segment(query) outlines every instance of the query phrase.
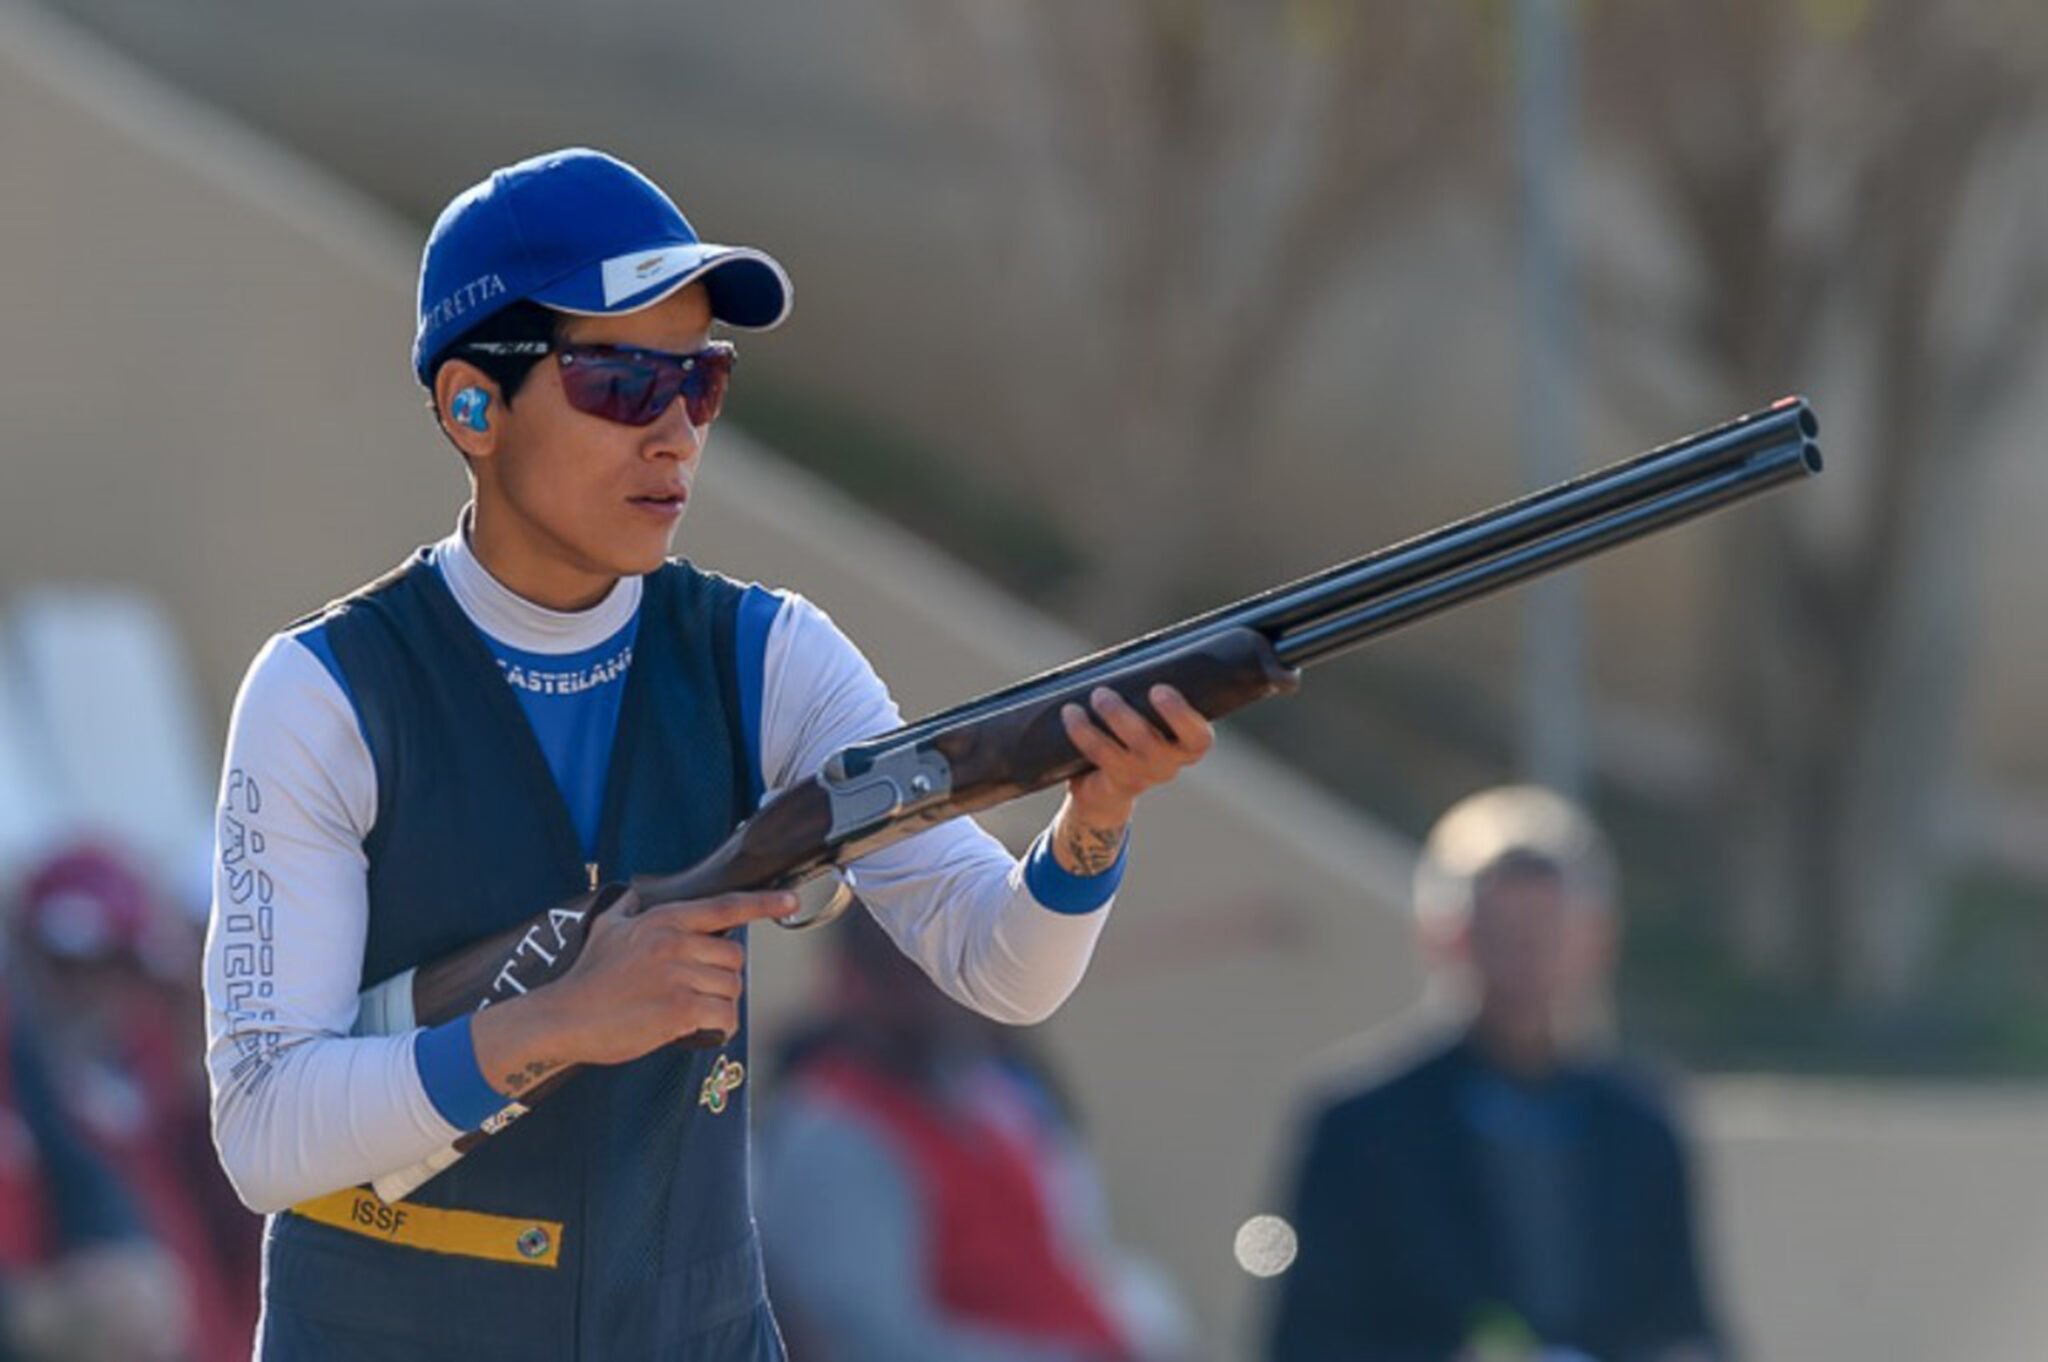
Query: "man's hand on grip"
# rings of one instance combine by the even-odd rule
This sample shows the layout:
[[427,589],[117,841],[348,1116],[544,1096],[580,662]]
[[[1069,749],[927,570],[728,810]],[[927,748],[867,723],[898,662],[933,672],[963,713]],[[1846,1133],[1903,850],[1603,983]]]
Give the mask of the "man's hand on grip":
[[1110,688],[1099,688],[1089,696],[1094,721],[1076,703],[1065,706],[1061,718],[1070,742],[1092,767],[1069,782],[1067,799],[1055,819],[1053,841],[1054,857],[1072,874],[1097,874],[1115,860],[1139,794],[1170,781],[1211,749],[1214,737],[1212,725],[1171,686],[1157,685],[1145,697],[1171,733],[1165,733]]
[[797,898],[788,892],[730,894],[703,900],[641,906],[631,891],[594,921],[582,952],[565,975],[527,995],[483,1009],[472,1024],[476,1053],[485,1078],[507,1096],[516,1097],[559,1069],[575,1064],[616,1064],[636,1059],[674,1040],[707,1032],[728,1037],[738,1030],[745,948],[720,933],[762,918],[785,916],[797,909]]

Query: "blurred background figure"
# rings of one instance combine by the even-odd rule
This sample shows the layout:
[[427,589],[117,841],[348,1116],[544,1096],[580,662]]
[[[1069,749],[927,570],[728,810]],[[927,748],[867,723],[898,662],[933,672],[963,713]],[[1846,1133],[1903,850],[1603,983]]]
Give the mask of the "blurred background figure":
[[1159,1273],[1122,1252],[1111,1239],[1101,1188],[1079,1139],[1061,1086],[1018,1031],[997,1026],[945,998],[864,911],[857,908],[835,927],[824,1000],[812,1024],[794,1031],[784,1053],[780,1097],[761,1139],[760,1215],[771,1288],[795,1362],[1167,1362],[1190,1354],[1185,1320]]
[[1541,787],[1492,788],[1456,804],[1433,828],[1418,866],[1414,904],[1423,949],[1436,969],[1450,1025],[1391,1075],[1326,1097],[1312,1115],[1291,1199],[1299,1253],[1281,1286],[1271,1354],[1275,1362],[1577,1362],[1690,1362],[1722,1356],[1700,1272],[1686,1150],[1669,1114],[1645,1078],[1601,1052],[1599,1019],[1615,949],[1614,862],[1603,835],[1580,808]]
[[236,1203],[210,1147],[204,1083],[192,1040],[200,1032],[196,1009],[197,926],[156,894],[128,858],[108,845],[86,842],[63,848],[34,868],[20,892],[14,926],[17,942],[13,995],[39,1021],[54,1106],[133,1206],[136,1228],[153,1247],[141,1281],[128,1281],[116,1314],[148,1309],[152,1351],[133,1341],[109,1356],[160,1356],[202,1362],[247,1358],[254,1330],[259,1222]]
[[184,1309],[173,1265],[146,1233],[127,1190],[70,1119],[54,1082],[55,1070],[32,1010],[11,983],[0,990],[0,1358],[10,1362],[181,1362],[186,1334]]

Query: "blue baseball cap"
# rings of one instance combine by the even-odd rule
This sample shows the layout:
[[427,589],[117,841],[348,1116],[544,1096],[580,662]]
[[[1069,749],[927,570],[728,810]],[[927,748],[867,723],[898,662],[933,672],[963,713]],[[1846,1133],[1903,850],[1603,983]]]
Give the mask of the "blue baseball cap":
[[413,369],[422,384],[431,385],[433,364],[460,335],[513,303],[528,299],[565,312],[593,315],[629,314],[659,302],[694,281],[705,284],[714,318],[738,328],[765,329],[778,325],[788,313],[793,286],[781,265],[761,250],[701,242],[691,225],[665,193],[637,169],[603,152],[572,147],[536,156],[498,170],[451,201],[438,218],[423,251],[418,290],[418,327],[412,353]]

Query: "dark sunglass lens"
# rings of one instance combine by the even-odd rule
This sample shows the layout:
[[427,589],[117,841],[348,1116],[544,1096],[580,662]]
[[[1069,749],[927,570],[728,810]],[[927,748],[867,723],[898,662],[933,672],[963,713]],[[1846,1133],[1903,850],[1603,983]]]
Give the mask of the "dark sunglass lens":
[[655,367],[643,362],[615,357],[595,358],[577,354],[571,357],[562,371],[565,395],[576,409],[613,422],[631,425],[646,425],[656,418],[667,403],[659,400],[659,374]]
[[682,389],[687,415],[692,424],[699,426],[708,425],[720,415],[730,379],[732,360],[729,354],[708,354],[698,356],[695,364],[683,380]]
[[680,396],[684,401],[687,418],[696,426],[707,425],[719,416],[736,355],[730,346],[721,345],[687,356],[583,350],[564,352],[562,373],[565,395],[577,410],[618,423],[636,426],[652,424]]

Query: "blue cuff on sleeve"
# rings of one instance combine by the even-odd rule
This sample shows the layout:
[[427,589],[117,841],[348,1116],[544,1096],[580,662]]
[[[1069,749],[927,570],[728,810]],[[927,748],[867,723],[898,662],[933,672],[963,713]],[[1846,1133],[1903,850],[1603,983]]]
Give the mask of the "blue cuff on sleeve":
[[1130,838],[1127,830],[1115,861],[1103,872],[1090,876],[1075,875],[1061,867],[1052,853],[1049,828],[1039,836],[1027,854],[1024,864],[1024,881],[1034,898],[1050,910],[1064,914],[1079,915],[1093,912],[1107,903],[1119,887],[1127,860]]
[[415,1060],[424,1089],[438,1113],[450,1124],[467,1132],[481,1127],[485,1120],[507,1106],[512,1100],[494,1090],[484,1078],[476,1058],[471,1030],[472,1014],[468,1014],[423,1031],[416,1041]]

